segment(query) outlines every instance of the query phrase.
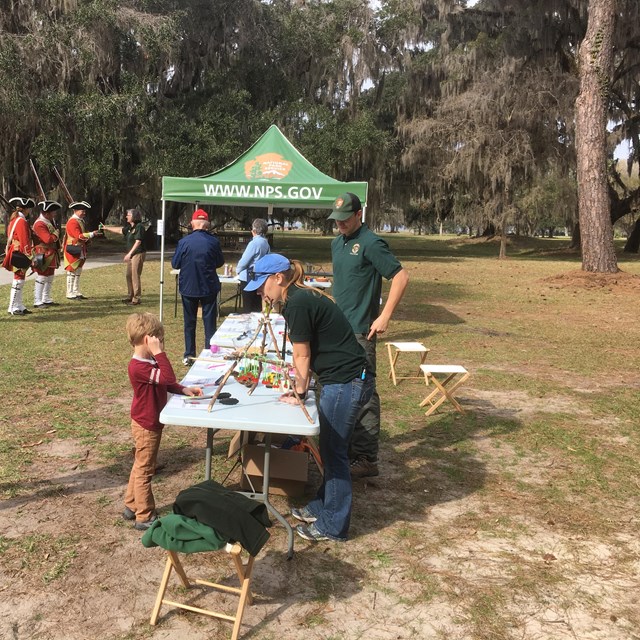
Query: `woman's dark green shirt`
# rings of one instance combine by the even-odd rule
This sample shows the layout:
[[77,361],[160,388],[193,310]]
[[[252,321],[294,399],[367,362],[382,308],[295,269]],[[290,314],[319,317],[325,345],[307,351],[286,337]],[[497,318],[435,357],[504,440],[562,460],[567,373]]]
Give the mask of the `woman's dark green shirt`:
[[141,244],[138,246],[133,255],[135,255],[146,252],[145,241],[145,230],[143,222],[138,222],[134,226],[128,225],[123,226],[123,233],[125,236],[127,252],[131,250],[136,240],[140,240]]
[[366,363],[365,352],[355,338],[351,326],[343,313],[332,300],[307,287],[301,288],[293,285],[288,288],[287,300],[283,309],[283,316],[287,322],[289,335],[292,343],[309,341],[311,353],[311,370],[315,372],[321,384],[343,384],[361,376]]

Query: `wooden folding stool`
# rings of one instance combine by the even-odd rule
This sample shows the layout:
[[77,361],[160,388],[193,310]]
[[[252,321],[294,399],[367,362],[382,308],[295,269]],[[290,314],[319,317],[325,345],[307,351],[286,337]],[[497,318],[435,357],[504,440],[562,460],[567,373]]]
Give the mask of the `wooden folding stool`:
[[421,342],[387,342],[387,347],[390,366],[389,378],[392,379],[394,386],[397,386],[397,381],[404,379],[417,379],[422,378],[418,369],[418,375],[412,376],[399,376],[396,371],[396,366],[400,353],[420,353],[420,365],[424,364],[428,353],[430,349],[426,348]]
[[[446,365],[422,364],[420,368],[424,374],[425,384],[429,387],[429,380],[433,381],[435,388],[420,404],[420,407],[430,405],[425,414],[427,416],[431,415],[444,401],[449,400],[456,410],[463,413],[464,411],[460,404],[454,399],[453,394],[466,380],[470,374],[465,368],[459,365]],[[446,375],[448,377],[441,381],[436,377],[436,374]]]
[[[225,545],[225,550],[231,555],[240,583],[240,588],[228,586],[199,579],[195,579],[190,582],[176,551],[167,551],[168,556],[160,586],[150,620],[150,625],[156,625],[160,610],[163,604],[169,605],[194,612],[230,621],[234,623],[231,640],[237,640],[245,607],[251,604],[252,600],[250,589],[251,578],[255,557],[249,555],[249,559],[245,565],[241,558],[242,547],[239,543]],[[172,569],[176,572],[185,588],[189,588],[195,585],[204,585],[222,591],[239,595],[239,602],[234,616],[177,602],[164,597]]]

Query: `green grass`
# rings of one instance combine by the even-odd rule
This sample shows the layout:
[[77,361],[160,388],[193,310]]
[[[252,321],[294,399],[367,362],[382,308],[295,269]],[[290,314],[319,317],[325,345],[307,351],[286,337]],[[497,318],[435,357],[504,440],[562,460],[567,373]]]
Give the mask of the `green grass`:
[[[299,630],[325,638],[338,637],[332,605],[358,611],[352,638],[367,637],[366,628],[385,611],[390,623],[402,628],[400,611],[410,606],[416,631],[428,624],[434,638],[554,638],[552,631],[535,635],[526,624],[525,612],[545,611],[551,600],[573,620],[585,619],[591,627],[613,623],[601,613],[606,608],[617,620],[612,638],[623,639],[625,630],[640,627],[640,616],[624,585],[633,580],[640,486],[636,476],[640,454],[640,377],[635,366],[640,329],[637,322],[638,287],[626,281],[586,285],[570,275],[580,267],[578,256],[567,249],[567,240],[510,239],[509,260],[497,261],[497,243],[459,237],[417,237],[391,233],[385,237],[410,272],[410,286],[378,348],[378,389],[382,399],[381,476],[355,486],[352,538],[346,545],[304,546],[293,562],[267,564],[259,575],[277,574],[277,582],[262,600],[268,610],[290,609]],[[56,278],[54,293],[61,305],[25,318],[0,317],[0,493],[18,526],[7,526],[0,537],[0,563],[36,591],[45,582],[72,589],[80,579],[81,565],[109,566],[110,554],[121,548],[141,563],[145,552],[119,517],[121,496],[131,462],[128,412],[131,393],[125,370],[131,353],[123,328],[130,310],[119,302],[124,292],[123,267],[118,265],[83,273],[83,290],[91,299],[81,304],[64,301],[62,278]],[[465,364],[472,376],[458,394],[467,412],[458,415],[447,407],[427,419],[418,405],[427,392],[422,380],[403,381],[394,388],[387,377],[386,340],[420,340],[430,348],[429,362]],[[168,468],[153,481],[162,512],[168,511],[176,491],[202,479],[204,435],[200,430],[166,429],[160,453]],[[276,251],[329,268],[330,238],[291,232],[276,235]],[[183,347],[181,314],[173,318],[174,284],[166,265],[164,295],[167,352],[179,372]],[[144,310],[158,311],[160,264],[148,261],[143,272]],[[234,463],[226,458],[227,440],[221,437],[214,450],[214,478],[223,479]],[[79,533],[65,519],[53,517],[75,504],[88,521]],[[259,638],[283,637],[279,624],[268,615],[256,633]],[[620,254],[620,267],[628,274],[640,274],[639,256]],[[42,510],[48,514],[28,535],[20,517]],[[150,636],[143,612],[130,633],[119,638]],[[274,527],[268,553],[285,547],[281,527]],[[105,544],[89,552],[84,546],[97,536],[105,536]],[[589,584],[606,602],[571,587]],[[574,630],[574,636],[589,638],[587,627]],[[211,637],[220,638],[229,630],[222,624]],[[97,482],[95,490],[83,489],[87,479]],[[89,597],[100,597],[100,591],[88,585]],[[30,305],[33,285],[28,283],[25,298]],[[0,297],[9,298],[8,286],[1,286]],[[557,561],[543,561],[544,553],[553,553]],[[287,500],[274,499],[286,512]],[[450,618],[439,623],[443,610]]]

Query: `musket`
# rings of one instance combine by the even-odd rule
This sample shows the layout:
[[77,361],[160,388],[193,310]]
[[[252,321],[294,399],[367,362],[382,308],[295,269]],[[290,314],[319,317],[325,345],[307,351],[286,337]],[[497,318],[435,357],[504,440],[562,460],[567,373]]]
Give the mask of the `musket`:
[[[65,197],[68,203],[69,204],[73,203],[74,199],[70,193],[62,177],[54,165],[53,170]],[[103,232],[104,225],[99,221],[97,232],[104,238],[104,230]]]
[[67,201],[69,205],[75,200],[71,195],[62,177],[55,166],[53,168],[54,174],[55,174],[60,186]]
[[[32,159],[29,160],[31,171],[33,175],[37,191],[40,198],[42,202],[46,202],[47,200],[43,187]],[[61,240],[58,236],[55,249],[57,254],[58,260],[58,264],[60,264],[62,260],[61,245]],[[54,227],[59,230],[59,225],[56,224],[55,220],[50,221]]]
[[43,188],[38,175],[34,164],[31,158],[29,160],[31,171],[33,175],[35,183],[38,193],[38,195],[43,203],[47,199]]

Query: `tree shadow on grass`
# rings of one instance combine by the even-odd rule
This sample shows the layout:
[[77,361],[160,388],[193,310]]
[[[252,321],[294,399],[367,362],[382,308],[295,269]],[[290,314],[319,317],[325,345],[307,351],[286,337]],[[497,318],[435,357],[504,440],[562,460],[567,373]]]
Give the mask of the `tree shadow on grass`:
[[522,423],[515,419],[491,415],[489,418],[469,412],[463,414],[444,412],[424,419],[424,426],[415,427],[404,433],[392,436],[381,442],[380,476],[354,481],[354,511],[350,535],[353,538],[385,528],[398,521],[428,522],[430,507],[461,499],[478,491],[485,485],[486,465],[478,456],[474,442],[478,437],[489,438],[513,432],[522,427]]

